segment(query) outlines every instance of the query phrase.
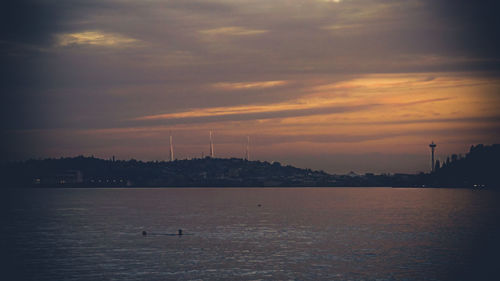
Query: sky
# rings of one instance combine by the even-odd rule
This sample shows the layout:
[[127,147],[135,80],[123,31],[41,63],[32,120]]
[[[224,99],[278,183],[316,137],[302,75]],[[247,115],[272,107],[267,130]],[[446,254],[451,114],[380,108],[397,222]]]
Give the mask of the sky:
[[169,156],[168,139],[172,135],[176,159],[200,157],[209,153],[209,131],[213,131],[216,157],[244,157],[247,136],[250,136],[250,160],[272,161],[334,173],[358,172],[391,173],[415,173],[430,170],[430,142],[435,141],[437,160],[454,153],[466,153],[471,145],[500,143],[500,18],[498,1],[432,0],[192,0],[143,1],[93,0],[58,1],[54,0],[3,1],[0,11],[0,54],[2,158],[6,160],[84,155],[105,158],[152,160],[166,160]]

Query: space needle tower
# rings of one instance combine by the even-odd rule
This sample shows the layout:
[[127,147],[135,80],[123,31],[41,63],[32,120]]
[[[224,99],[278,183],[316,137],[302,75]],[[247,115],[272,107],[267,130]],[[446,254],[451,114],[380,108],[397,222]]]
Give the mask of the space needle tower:
[[436,144],[432,141],[430,145],[429,143],[429,147],[431,148],[431,172],[434,172],[435,170],[434,152],[435,150]]

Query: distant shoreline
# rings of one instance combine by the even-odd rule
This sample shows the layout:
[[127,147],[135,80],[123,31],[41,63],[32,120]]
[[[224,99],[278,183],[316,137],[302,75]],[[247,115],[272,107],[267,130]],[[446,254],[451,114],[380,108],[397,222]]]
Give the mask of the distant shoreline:
[[81,156],[68,158],[31,160],[1,164],[0,171],[0,181],[3,186],[21,187],[56,188],[128,188],[133,187],[142,188],[146,187],[157,188],[200,188],[211,187],[224,188],[228,187],[243,188],[287,187],[292,188],[329,187],[354,187],[437,188],[500,188],[500,179],[497,175],[500,156],[500,145],[473,146],[466,156],[453,155],[441,164],[437,163],[433,172],[413,174],[375,174],[371,173],[359,174],[352,172],[341,175],[330,174],[325,172],[299,168],[277,162],[254,161],[238,158],[213,158],[209,157],[184,160],[153,162],[143,162],[132,159],[127,161],[111,159],[107,160]]

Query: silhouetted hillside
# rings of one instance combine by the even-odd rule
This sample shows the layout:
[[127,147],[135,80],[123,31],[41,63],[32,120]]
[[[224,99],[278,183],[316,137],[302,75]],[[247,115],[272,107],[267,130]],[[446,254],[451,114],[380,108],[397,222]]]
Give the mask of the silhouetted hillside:
[[186,160],[178,160],[171,162],[145,162],[133,160],[123,161],[104,160],[96,158],[79,156],[74,158],[68,158],[36,160],[9,164],[2,169],[4,172],[3,181],[12,186],[163,186],[188,187],[205,186],[325,186],[331,185],[332,176],[323,172],[301,169],[290,166],[283,166],[278,162],[273,163],[257,161],[249,161],[234,158],[228,159],[209,158]]
[[448,158],[442,165],[436,163],[436,171],[430,175],[428,180],[431,186],[462,187],[479,187],[500,188],[500,145],[496,144],[489,146],[480,144],[471,147],[469,153],[463,157],[455,154]]
[[331,175],[321,171],[284,166],[277,162],[273,163],[257,161],[249,161],[233,158],[229,159],[207,158],[166,162],[144,162],[135,160],[121,161],[107,160],[82,156],[70,158],[32,160],[4,164],[1,168],[0,181],[4,187],[112,187],[267,187],[271,187],[360,186],[425,187],[486,187],[495,188],[499,187],[499,173],[500,145],[486,146],[478,145],[472,147],[466,156],[453,155],[442,164],[436,164],[436,172],[429,174],[387,174],[377,175],[369,173],[362,175],[358,175],[352,172],[345,175]]

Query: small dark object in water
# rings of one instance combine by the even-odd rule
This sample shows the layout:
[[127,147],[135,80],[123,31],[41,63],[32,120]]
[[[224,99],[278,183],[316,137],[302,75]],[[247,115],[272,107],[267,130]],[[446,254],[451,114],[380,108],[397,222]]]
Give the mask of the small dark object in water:
[[263,205],[259,204],[256,206],[260,207]]
[[147,235],[147,232],[146,231],[142,231],[142,235],[145,236]]
[[183,235],[182,230],[183,229],[179,229],[178,231],[178,235]]

